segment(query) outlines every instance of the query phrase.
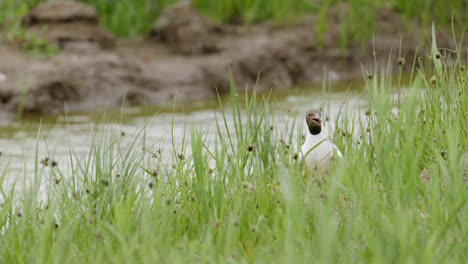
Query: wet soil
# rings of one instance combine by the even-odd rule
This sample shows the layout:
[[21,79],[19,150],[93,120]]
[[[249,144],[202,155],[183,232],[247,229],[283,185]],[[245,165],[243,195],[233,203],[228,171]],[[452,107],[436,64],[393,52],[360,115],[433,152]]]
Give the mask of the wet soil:
[[[375,17],[374,38],[366,43],[352,43],[345,49],[339,47],[339,31],[348,11],[346,4],[337,6],[329,10],[327,17],[327,29],[321,41],[316,40],[315,30],[317,19],[315,15],[304,17],[291,24],[281,26],[271,22],[247,26],[219,25],[201,16],[188,0],[184,0],[170,6],[154,24],[147,36],[132,40],[118,40],[100,26],[97,12],[91,7],[81,3],[55,1],[41,4],[23,18],[23,25],[31,33],[59,47],[60,51],[57,56],[33,58],[21,50],[21,43],[13,42],[0,38],[0,116],[11,117],[22,107],[24,114],[53,114],[62,112],[118,106],[124,103],[132,105],[160,103],[175,99],[180,100],[211,97],[229,91],[231,73],[238,89],[250,88],[258,83],[258,90],[275,89],[286,89],[295,85],[321,82],[326,77],[332,80],[362,75],[363,67],[373,70],[375,62],[386,65],[391,51],[395,54],[402,54],[391,58],[390,62],[398,68],[399,58],[406,58],[404,68],[409,69],[418,48],[422,55],[428,51],[429,34],[416,23],[404,28],[402,20],[394,10],[387,9],[379,10]],[[451,34],[442,31],[437,34],[438,46],[453,50],[454,45]],[[403,30],[410,27],[411,31]]]

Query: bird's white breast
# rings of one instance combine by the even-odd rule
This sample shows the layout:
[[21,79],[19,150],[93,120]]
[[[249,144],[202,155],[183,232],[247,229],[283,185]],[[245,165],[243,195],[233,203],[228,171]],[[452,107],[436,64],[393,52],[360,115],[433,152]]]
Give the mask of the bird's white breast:
[[305,162],[310,172],[313,173],[316,171],[320,171],[322,173],[327,173],[330,160],[333,156],[335,151],[338,157],[343,157],[339,151],[334,144],[329,141],[323,132],[318,135],[312,135],[308,132],[305,143],[302,145],[301,150],[302,154],[305,158]]

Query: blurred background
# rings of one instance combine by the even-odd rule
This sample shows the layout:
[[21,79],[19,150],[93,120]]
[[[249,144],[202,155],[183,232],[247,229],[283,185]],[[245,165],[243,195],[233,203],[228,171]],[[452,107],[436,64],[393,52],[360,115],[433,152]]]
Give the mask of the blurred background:
[[41,141],[40,156],[66,159],[70,144],[86,150],[90,131],[101,130],[124,135],[143,125],[148,125],[152,140],[162,146],[168,142],[166,130],[172,127],[179,145],[183,143],[182,136],[189,126],[215,127],[214,113],[218,112],[218,94],[221,100],[229,93],[235,83],[236,94],[257,89],[261,96],[269,96],[278,114],[286,117],[293,113],[300,113],[312,107],[321,107],[329,110],[325,115],[332,117],[341,109],[344,101],[357,105],[364,112],[367,106],[360,103],[363,81],[372,77],[382,67],[410,73],[416,63],[430,63],[428,50],[432,24],[436,25],[439,48],[443,47],[442,56],[454,55],[468,21],[465,15],[467,4],[461,0],[390,0],[386,1],[360,0],[341,1],[329,0],[121,0],[48,1],[36,0],[1,0],[0,5],[0,148],[4,160],[14,160],[15,166],[22,169],[24,157],[32,158],[39,128]]

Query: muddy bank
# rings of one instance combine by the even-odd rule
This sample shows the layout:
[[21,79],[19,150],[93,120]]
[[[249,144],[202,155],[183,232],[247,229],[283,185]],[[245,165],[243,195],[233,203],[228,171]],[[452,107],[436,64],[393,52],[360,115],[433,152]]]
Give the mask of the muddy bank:
[[[400,18],[394,10],[380,10],[375,22],[375,37],[364,48],[359,44],[352,44],[345,50],[338,48],[339,29],[347,13],[346,4],[330,9],[327,18],[327,28],[320,48],[314,33],[317,17],[310,15],[291,25],[283,26],[267,23],[246,26],[219,25],[200,16],[190,2],[184,0],[168,8],[153,26],[152,30],[142,39],[129,41],[117,40],[108,32],[100,27],[98,14],[92,7],[71,1],[42,3],[23,18],[23,25],[30,32],[59,47],[60,51],[56,56],[49,58],[32,58],[20,50],[19,43],[12,43],[0,38],[0,112],[4,115],[15,113],[21,104],[26,114],[51,114],[68,111],[109,107],[121,105],[123,100],[129,104],[154,104],[171,100],[175,97],[179,100],[216,96],[216,91],[225,92],[229,90],[229,72],[232,71],[237,87],[241,89],[254,85],[259,75],[259,89],[286,89],[293,85],[320,82],[324,79],[324,68],[331,79],[344,78],[362,75],[361,64],[370,69],[374,68],[373,43],[377,60],[386,64],[390,50],[396,51],[400,49],[408,67],[415,55],[416,49],[424,50],[425,46],[420,45],[421,36],[428,36],[417,23],[410,26],[411,32],[405,31]],[[451,34],[438,32],[438,47],[453,48]]]

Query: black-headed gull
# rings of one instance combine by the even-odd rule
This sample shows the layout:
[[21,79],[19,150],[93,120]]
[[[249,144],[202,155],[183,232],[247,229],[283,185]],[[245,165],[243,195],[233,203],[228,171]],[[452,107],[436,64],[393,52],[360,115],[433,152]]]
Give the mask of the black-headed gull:
[[335,156],[343,160],[343,156],[339,150],[328,138],[322,129],[322,125],[321,112],[316,109],[312,109],[308,111],[307,110],[305,118],[308,129],[305,141],[301,148],[300,158],[305,160],[306,165],[311,173],[318,171],[322,173],[327,173],[331,158]]

